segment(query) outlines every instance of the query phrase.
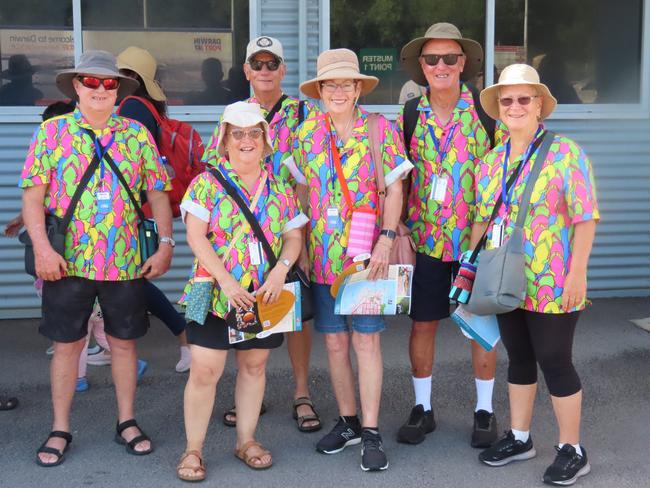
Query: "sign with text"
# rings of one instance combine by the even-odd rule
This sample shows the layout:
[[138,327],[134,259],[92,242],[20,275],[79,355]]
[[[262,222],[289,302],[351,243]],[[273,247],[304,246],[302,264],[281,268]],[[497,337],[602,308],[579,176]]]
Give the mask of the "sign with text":
[[365,48],[360,50],[359,56],[360,60],[360,66],[362,73],[379,77],[388,75],[396,69],[397,63],[397,50],[392,48]]

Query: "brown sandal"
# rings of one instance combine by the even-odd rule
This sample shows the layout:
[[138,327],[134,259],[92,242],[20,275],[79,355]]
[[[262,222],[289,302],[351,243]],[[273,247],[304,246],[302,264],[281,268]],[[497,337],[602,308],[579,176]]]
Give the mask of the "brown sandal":
[[[252,440],[247,442],[237,450],[235,450],[235,456],[242,461],[249,467],[252,469],[259,470],[267,469],[271,467],[273,463],[272,458],[267,464],[257,464],[253,461],[260,461],[263,456],[272,454],[268,450],[264,449],[262,445],[256,441]],[[262,451],[261,455],[249,456],[248,451],[253,447],[259,447]]]
[[[184,481],[194,482],[203,481],[206,477],[206,471],[200,451],[194,450],[189,450],[182,454],[176,469],[178,478]],[[185,466],[185,460],[190,456],[194,456],[198,458],[199,462],[199,466]],[[182,474],[180,470],[193,470],[193,475]]]

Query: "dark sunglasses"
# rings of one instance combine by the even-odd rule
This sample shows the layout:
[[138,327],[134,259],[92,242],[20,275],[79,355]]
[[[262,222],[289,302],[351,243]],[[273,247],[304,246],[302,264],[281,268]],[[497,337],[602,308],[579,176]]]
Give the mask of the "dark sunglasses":
[[454,66],[458,62],[458,58],[463,56],[465,54],[448,53],[450,54],[437,55],[439,54],[427,54],[419,56],[424,60],[427,65],[432,66],[436,66],[441,58],[446,66]]
[[281,64],[279,60],[271,60],[267,61],[255,60],[250,60],[249,64],[252,70],[257,71],[261,71],[265,64],[269,71],[277,71]]
[[85,87],[91,89],[98,89],[101,84],[107,91],[116,90],[119,86],[119,78],[107,78],[103,79],[91,76],[78,76],[77,78],[81,83]]
[[519,105],[524,106],[529,105],[534,98],[538,98],[537,94],[536,96],[523,96],[515,98],[509,97],[498,98],[499,102],[503,107],[508,107],[514,103],[515,99]]

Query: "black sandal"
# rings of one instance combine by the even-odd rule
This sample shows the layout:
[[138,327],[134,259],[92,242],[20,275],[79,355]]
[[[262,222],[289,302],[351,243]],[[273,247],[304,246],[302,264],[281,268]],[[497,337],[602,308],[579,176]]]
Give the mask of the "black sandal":
[[[223,424],[230,427],[236,427],[236,408],[234,405],[232,408],[224,412],[223,417]],[[267,408],[264,402],[262,402],[260,412],[260,416],[266,413]],[[227,417],[235,417],[234,421]]]
[[[52,467],[60,465],[64,461],[65,457],[64,454],[68,449],[72,441],[72,436],[70,433],[62,431],[51,431],[46,440],[37,451],[36,463],[40,466],[45,467]],[[52,447],[46,446],[47,442],[52,438],[61,438],[65,440],[66,444],[62,451]],[[40,453],[44,453],[56,455],[58,460],[48,463],[42,461],[38,455]]]
[[[154,451],[152,443],[150,449],[143,451],[139,451],[135,449],[136,445],[144,441],[149,441],[151,444],[151,440],[138,425],[135,419],[131,419],[117,424],[116,429],[115,442],[121,445],[125,445],[126,451],[129,454],[138,456],[147,455]],[[122,435],[122,433],[126,428],[135,427],[140,431],[140,435],[136,436],[132,440],[127,442]]]
[[[294,400],[293,407],[294,410],[293,415],[294,420],[296,420],[298,429],[302,432],[314,432],[320,430],[322,427],[320,418],[316,411],[310,398],[306,397],[300,397]],[[309,406],[315,414],[311,415],[305,415],[299,417],[297,411],[299,407],[304,405]],[[311,422],[317,420],[317,424],[309,426],[303,426],[307,422]]]

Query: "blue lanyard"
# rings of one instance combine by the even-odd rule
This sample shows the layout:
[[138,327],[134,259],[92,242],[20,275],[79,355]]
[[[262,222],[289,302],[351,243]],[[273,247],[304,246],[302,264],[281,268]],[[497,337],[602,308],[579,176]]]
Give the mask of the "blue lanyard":
[[115,135],[113,132],[110,139],[106,146],[102,147],[97,136],[95,136],[94,143],[95,148],[95,152],[100,162],[100,179],[102,180],[104,179],[105,171],[104,161],[103,159],[111,145],[112,145],[114,141]]
[[522,162],[518,167],[517,174],[510,188],[506,190],[507,182],[507,171],[508,163],[511,147],[511,142],[509,138],[506,144],[505,155],[502,165],[503,169],[502,173],[502,200],[507,211],[511,201],[517,181],[523,172],[524,167],[532,155],[534,145],[542,131],[541,125],[537,130],[533,139],[529,145],[524,155]]
[[[256,209],[262,209],[266,207],[266,201],[270,193],[270,179],[268,176],[266,179],[267,193],[261,196],[255,209],[251,209],[255,217],[259,220],[261,210]],[[228,182],[232,186],[233,186],[249,208],[251,203],[247,195],[241,189],[231,178],[228,173],[227,169],[222,167],[222,173],[224,177]]]
[[446,158],[450,150],[451,143],[456,129],[459,123],[456,123],[451,129],[448,134],[443,147],[442,150],[440,146],[440,141],[435,137],[435,133],[434,129],[432,125],[428,124],[429,131],[435,147],[437,154],[437,162],[442,163]]

